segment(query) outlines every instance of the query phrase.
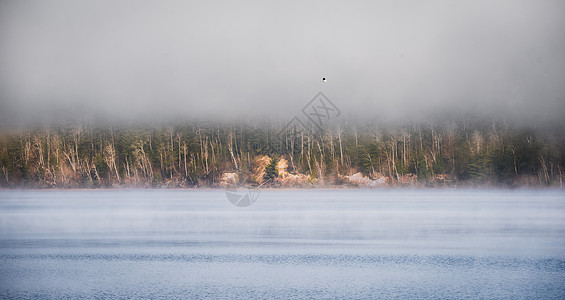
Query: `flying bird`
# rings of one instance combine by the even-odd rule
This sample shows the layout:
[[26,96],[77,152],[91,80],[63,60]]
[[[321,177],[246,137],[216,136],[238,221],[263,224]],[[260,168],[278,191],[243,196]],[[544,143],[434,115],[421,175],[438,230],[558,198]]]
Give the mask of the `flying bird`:
[[324,76],[321,80],[322,82],[326,82],[327,81],[325,77]]

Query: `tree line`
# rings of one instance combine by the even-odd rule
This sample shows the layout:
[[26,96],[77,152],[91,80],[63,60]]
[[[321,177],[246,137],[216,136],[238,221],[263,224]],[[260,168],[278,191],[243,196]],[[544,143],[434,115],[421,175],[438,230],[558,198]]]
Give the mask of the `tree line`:
[[[519,125],[503,120],[455,120],[411,122],[395,124],[375,121],[359,122],[341,121],[325,129],[308,128],[290,129],[280,122],[183,122],[147,125],[99,125],[86,122],[62,125],[45,125],[13,130],[4,130],[0,135],[0,185],[7,187],[58,187],[62,188],[95,187],[185,187],[218,186],[224,173],[237,173],[240,182],[250,185],[262,184],[253,175],[257,157],[267,156],[287,159],[289,173],[308,175],[313,185],[327,185],[342,184],[345,176],[360,172],[369,178],[386,177],[389,185],[402,185],[408,176],[420,185],[434,185],[440,182],[447,185],[468,184],[518,186],[522,185],[561,186],[565,152],[564,139],[558,128]],[[277,176],[270,165],[268,172],[269,177]]]

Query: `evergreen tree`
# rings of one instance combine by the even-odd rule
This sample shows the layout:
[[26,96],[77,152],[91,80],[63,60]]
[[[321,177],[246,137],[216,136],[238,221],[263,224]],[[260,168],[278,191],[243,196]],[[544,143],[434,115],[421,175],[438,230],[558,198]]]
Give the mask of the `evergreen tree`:
[[278,158],[274,157],[270,160],[272,161],[266,166],[265,171],[264,178],[263,176],[264,181],[272,180],[278,176],[278,172],[277,168]]

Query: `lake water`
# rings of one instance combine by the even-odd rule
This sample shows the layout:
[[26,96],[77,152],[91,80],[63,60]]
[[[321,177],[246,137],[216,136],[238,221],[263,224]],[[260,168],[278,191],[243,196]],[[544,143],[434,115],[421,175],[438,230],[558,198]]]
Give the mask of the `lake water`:
[[561,191],[300,190],[263,190],[254,206],[242,208],[231,205],[223,191],[120,190],[116,191],[0,191],[0,298],[237,298],[269,298],[292,299],[317,298],[506,298],[513,299],[565,298],[565,193]]

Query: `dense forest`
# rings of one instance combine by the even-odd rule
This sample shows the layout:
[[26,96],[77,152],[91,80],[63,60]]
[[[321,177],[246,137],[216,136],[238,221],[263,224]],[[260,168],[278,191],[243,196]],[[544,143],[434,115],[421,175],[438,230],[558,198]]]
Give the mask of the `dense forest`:
[[563,136],[557,128],[551,129],[533,125],[525,126],[504,121],[460,119],[454,120],[396,123],[370,122],[340,122],[323,129],[285,127],[285,122],[181,122],[165,124],[109,124],[102,122],[76,122],[72,124],[31,126],[25,129],[3,130],[0,136],[0,185],[6,187],[61,188],[128,187],[220,187],[227,174],[234,175],[238,184],[253,186],[291,186],[277,179],[279,175],[277,162],[284,161],[287,174],[304,176],[300,186],[357,185],[348,179],[354,174],[372,182],[380,178],[383,186],[487,186],[502,185],[510,187],[529,186],[562,186],[565,151]]

